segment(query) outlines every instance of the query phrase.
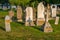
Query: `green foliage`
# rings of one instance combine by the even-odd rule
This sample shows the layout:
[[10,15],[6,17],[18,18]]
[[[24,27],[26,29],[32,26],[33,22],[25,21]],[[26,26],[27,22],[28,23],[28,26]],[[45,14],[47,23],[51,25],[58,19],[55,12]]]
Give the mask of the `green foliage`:
[[12,4],[21,5],[27,5],[25,4],[29,3],[30,0],[9,0],[10,4],[14,5]]
[[48,3],[60,4],[60,0],[43,0],[46,1]]

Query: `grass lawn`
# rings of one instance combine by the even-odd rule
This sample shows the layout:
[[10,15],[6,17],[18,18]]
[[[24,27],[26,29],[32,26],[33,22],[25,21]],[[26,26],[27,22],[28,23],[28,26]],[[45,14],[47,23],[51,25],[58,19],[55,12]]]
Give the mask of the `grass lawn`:
[[54,32],[50,33],[45,33],[40,30],[40,27],[36,26],[32,27],[28,26],[24,26],[24,24],[16,22],[11,22],[11,30],[13,31],[9,32],[7,32],[6,33],[5,28],[4,24],[5,26],[4,21],[4,17],[9,14],[8,13],[7,11],[0,11],[0,40],[60,40],[60,39],[60,20],[58,25],[56,25],[54,24],[55,20],[51,20],[49,21],[51,25],[53,28]]

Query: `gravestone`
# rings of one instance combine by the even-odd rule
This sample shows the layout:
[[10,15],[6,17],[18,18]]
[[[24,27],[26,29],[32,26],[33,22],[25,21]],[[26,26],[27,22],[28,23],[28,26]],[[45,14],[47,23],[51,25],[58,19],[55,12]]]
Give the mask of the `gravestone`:
[[12,22],[14,15],[14,11],[10,10],[9,13],[9,14],[11,21]]
[[5,26],[6,32],[10,32],[11,31],[10,24],[10,16],[7,15],[5,18]]
[[9,14],[9,15],[11,19],[14,15],[14,12],[11,10],[10,9]]
[[22,10],[21,6],[17,6],[17,16],[18,22],[22,22]]
[[56,17],[57,10],[57,6],[55,5],[51,5],[52,17]]
[[44,12],[45,11],[43,3],[42,2],[40,3],[39,4],[37,8],[37,25],[40,26],[38,25],[43,25],[45,21]]
[[55,24],[56,25],[58,25],[59,21],[59,17],[56,17]]
[[48,12],[48,19],[49,17],[48,21],[51,17],[51,14],[50,5],[48,4],[47,3],[48,9],[49,14]]
[[7,6],[3,6],[3,10],[7,10]]
[[44,32],[48,33],[49,32],[53,32],[53,30],[49,22],[48,21],[48,15],[49,11],[48,10],[49,8],[47,6],[47,12],[44,13],[46,13],[46,17],[44,26],[43,29],[44,27]]
[[26,16],[25,25],[28,26],[34,26],[33,17],[33,8],[31,7],[27,7],[26,10]]

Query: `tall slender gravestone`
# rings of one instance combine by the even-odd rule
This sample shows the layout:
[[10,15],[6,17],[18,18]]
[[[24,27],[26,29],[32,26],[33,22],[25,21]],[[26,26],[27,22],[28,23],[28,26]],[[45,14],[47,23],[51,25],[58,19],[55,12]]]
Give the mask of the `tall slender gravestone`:
[[59,17],[56,17],[55,24],[56,25],[58,25],[59,19]]
[[9,15],[11,19],[11,22],[14,16],[14,12],[11,10],[9,11]]
[[7,15],[5,18],[5,26],[6,32],[10,32],[11,31],[10,24],[10,16]]
[[45,11],[43,3],[42,2],[40,3],[39,4],[37,8],[37,26],[45,24],[44,23],[45,19],[44,15],[44,11]]
[[56,17],[57,10],[57,6],[55,5],[51,5],[52,15],[52,17]]
[[26,16],[25,25],[28,26],[34,26],[33,17],[33,8],[31,7],[27,7],[26,10]]
[[17,16],[18,22],[22,22],[22,10],[21,6],[17,6]]
[[49,10],[48,12],[49,7],[47,7],[47,12],[44,13],[46,13],[46,17],[44,27],[44,32],[47,32],[45,33],[49,32],[53,32],[53,30],[49,22],[48,21],[48,16]]

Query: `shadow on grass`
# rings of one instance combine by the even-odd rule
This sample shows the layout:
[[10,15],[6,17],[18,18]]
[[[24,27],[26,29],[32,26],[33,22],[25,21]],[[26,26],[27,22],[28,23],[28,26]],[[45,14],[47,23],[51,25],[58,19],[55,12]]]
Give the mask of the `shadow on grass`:
[[33,28],[38,30],[42,32],[43,32],[42,28],[39,26],[35,27],[37,26],[33,26]]
[[6,30],[4,28],[0,26],[0,29],[4,31]]
[[17,17],[12,16],[14,17],[11,18],[13,22],[17,22]]
[[1,17],[0,18],[1,19],[5,19],[5,17],[3,16]]
[[32,26],[33,28],[38,30],[42,32],[44,31],[44,27],[45,23],[43,25],[39,26]]
[[24,25],[24,23],[22,22],[16,22],[22,25]]

